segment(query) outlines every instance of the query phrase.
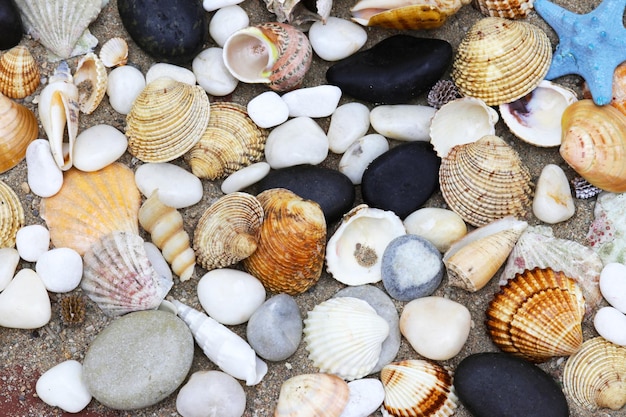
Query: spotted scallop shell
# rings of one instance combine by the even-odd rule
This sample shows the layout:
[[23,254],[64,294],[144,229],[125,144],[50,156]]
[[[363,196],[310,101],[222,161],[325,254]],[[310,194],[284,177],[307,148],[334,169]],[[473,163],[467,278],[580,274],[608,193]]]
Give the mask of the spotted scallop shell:
[[40,72],[37,63],[26,46],[18,45],[3,54],[0,58],[0,92],[6,96],[12,98],[24,98],[34,93],[40,83]]
[[118,37],[114,37],[105,42],[100,49],[99,57],[105,67],[110,68],[117,66],[121,66],[127,64],[128,54],[128,43],[122,38]]
[[108,76],[105,66],[95,53],[88,53],[82,57],[78,64],[72,80],[78,89],[78,97],[79,107],[82,112],[86,114],[91,114],[97,107],[103,99],[107,89]]
[[34,113],[29,109],[5,96],[0,93],[0,173],[5,172],[14,167],[22,160],[24,159],[28,145],[38,136],[38,122]]
[[533,8],[534,0],[473,0],[472,5],[481,12],[484,16],[499,17],[511,19],[518,19],[525,18]]
[[443,25],[449,17],[459,11],[462,6],[469,4],[471,0],[434,0],[430,1],[416,0],[403,1],[375,0],[360,0],[351,10],[354,21],[365,26],[377,26],[395,29],[411,29],[418,30],[438,28]]
[[15,247],[15,240],[18,230],[24,226],[25,220],[23,208],[21,203],[17,195],[10,186],[0,180],[0,248],[11,247]]
[[301,416],[334,417],[340,416],[348,402],[350,389],[347,383],[336,375],[325,373],[314,373],[297,375],[286,380],[281,387],[274,417],[292,417]]

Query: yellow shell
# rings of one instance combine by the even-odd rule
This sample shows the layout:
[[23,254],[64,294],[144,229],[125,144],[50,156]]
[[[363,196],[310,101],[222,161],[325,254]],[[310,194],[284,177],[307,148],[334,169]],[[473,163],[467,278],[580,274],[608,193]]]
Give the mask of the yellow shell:
[[163,76],[151,82],[146,86],[135,100],[131,109],[126,118],[126,134],[129,139],[128,150],[132,155],[145,162],[167,162],[181,156],[191,149],[200,139],[208,124],[210,112],[209,98],[201,86],[193,86]]
[[0,248],[13,247],[15,246],[15,240],[18,230],[24,226],[25,220],[23,208],[21,203],[18,197],[11,187],[0,180]]
[[471,0],[423,0],[401,1],[377,0],[361,0],[351,10],[354,21],[365,26],[377,26],[395,29],[410,29],[417,30],[438,28],[444,24],[448,17],[454,14],[464,5],[469,4]]
[[40,74],[39,69],[35,60],[28,49],[24,46],[18,45],[3,54],[0,58],[0,92],[10,98],[23,98],[28,96],[35,92],[40,83]]
[[489,106],[515,101],[529,93],[543,80],[551,64],[552,52],[550,41],[545,32],[538,27],[526,22],[510,20],[498,17],[485,17],[474,24],[460,43],[453,63],[452,78],[463,95],[480,98]]
[[331,417],[338,417],[347,405],[350,391],[347,383],[336,375],[325,373],[317,373],[313,374],[303,374],[292,377],[282,383],[274,417],[296,417],[300,416]]
[[33,112],[26,107],[6,97],[0,93],[0,173],[5,172],[18,164],[25,156],[28,145],[38,136],[38,122]]
[[499,17],[511,19],[516,19],[525,18],[533,8],[533,4],[534,0],[473,0],[472,5],[481,12],[484,16]]
[[555,356],[568,356],[580,350],[583,341],[582,326],[585,304],[581,290],[574,280],[561,272],[556,272],[549,268],[535,268],[531,270],[527,270],[510,280],[493,299],[488,306],[486,323],[493,342],[504,351],[534,362],[543,362]]
[[207,178],[212,180],[226,176],[238,170],[262,159],[268,131],[257,126],[248,115],[245,107],[236,103],[224,102],[211,103],[209,123],[201,138],[186,155],[193,174],[200,178]]
[[109,68],[117,66],[121,66],[127,64],[128,52],[128,44],[123,38],[117,37],[113,37],[103,44],[100,50],[99,57],[105,66]]
[[78,95],[79,107],[82,112],[86,114],[91,114],[97,107],[103,99],[107,89],[108,77],[106,68],[101,60],[93,53],[88,53],[78,62],[76,70],[73,77],[73,81],[78,89]]
[[256,250],[260,235],[260,231],[264,215],[261,203],[252,195],[242,192],[235,192],[221,197],[205,211],[198,222],[194,235],[194,248],[196,252],[199,265],[208,270],[230,266],[249,256]]

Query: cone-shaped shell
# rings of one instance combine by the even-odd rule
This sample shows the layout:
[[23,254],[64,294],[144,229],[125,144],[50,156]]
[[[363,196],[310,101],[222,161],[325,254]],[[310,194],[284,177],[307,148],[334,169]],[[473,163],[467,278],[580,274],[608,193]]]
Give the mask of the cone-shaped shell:
[[206,128],[210,117],[210,108],[209,99],[205,91],[199,86],[194,86],[165,77],[160,77],[147,85],[135,100],[131,109],[126,118],[126,124],[125,133],[129,139],[128,150],[132,155],[145,162],[167,162],[181,156],[191,149],[200,139]]
[[74,74],[73,81],[78,89],[78,97],[79,107],[82,112],[86,114],[91,114],[97,107],[103,99],[107,89],[108,77],[106,69],[103,63],[95,53],[88,53],[78,62],[76,70]]
[[499,137],[488,135],[475,142],[456,146],[442,160],[439,172],[440,185],[442,194],[449,207],[467,222],[475,226],[481,226],[506,216],[524,217],[532,200],[532,183],[529,171],[514,150]]
[[172,280],[159,275],[150,262],[146,253],[143,239],[136,234],[127,232],[114,232],[99,239],[85,254],[83,260],[83,277],[81,281],[81,288],[107,315],[112,316],[121,315],[133,311],[153,309],[157,309],[173,285]]
[[3,54],[0,58],[0,92],[10,98],[23,98],[28,96],[35,92],[40,83],[40,74],[38,66],[35,60],[28,49],[24,46],[18,45]]
[[377,26],[395,29],[407,29],[420,30],[437,28],[443,25],[449,16],[453,15],[464,5],[469,4],[471,0],[439,0],[425,1],[415,0],[411,1],[399,0],[360,0],[351,10],[354,21],[365,26]]
[[199,265],[208,270],[230,266],[248,257],[256,250],[260,237],[260,232],[264,215],[261,203],[252,195],[242,192],[235,192],[222,197],[206,209],[198,222],[194,235],[194,245]]
[[559,151],[564,160],[581,176],[591,184],[606,191],[617,193],[626,192],[626,166],[623,162],[626,157],[626,116],[612,106],[596,106],[592,100],[586,99],[572,104],[565,109],[562,118],[562,139]]
[[99,57],[105,67],[110,68],[117,66],[121,66],[127,64],[128,52],[128,44],[123,38],[117,37],[113,37],[103,44],[100,50]]
[[24,159],[28,145],[38,136],[38,123],[34,113],[29,109],[21,104],[17,103],[0,93],[0,173],[5,172],[17,165],[20,161]]
[[260,280],[269,291],[294,295],[304,292],[317,283],[321,275],[323,266],[326,241],[326,221],[322,210],[316,202],[303,199],[289,190],[278,188],[261,192],[257,197],[262,206],[265,218],[261,227],[259,244],[255,252],[242,262],[246,270]]
[[98,171],[84,172],[73,168],[65,173],[63,185],[58,193],[53,196],[41,199],[40,216],[45,220],[50,232],[52,244],[56,247],[67,247],[75,250],[82,255],[102,237],[114,231],[124,231],[138,233],[138,212],[141,201],[141,195],[136,185],[132,170],[119,163],[114,163]]
[[473,0],[472,5],[481,12],[484,16],[499,17],[511,19],[518,19],[525,18],[533,8],[534,0]]
[[259,161],[263,158],[263,153],[267,137],[267,131],[257,126],[248,115],[245,107],[236,103],[224,102],[217,102],[210,105],[211,109],[209,123],[198,143],[196,143],[186,155],[193,174],[200,178],[207,178],[212,180],[226,176],[242,168]]
[[383,405],[384,415],[395,417],[417,417],[421,416],[446,417],[453,415],[458,405],[458,399],[454,390],[452,372],[433,362],[422,360],[405,360],[389,364],[382,368],[380,376],[385,392],[385,397]]
[[536,268],[526,271],[509,281],[493,299],[488,306],[486,323],[493,342],[504,351],[531,361],[539,363],[556,356],[568,356],[580,350],[583,341],[582,326],[585,304],[581,290],[574,280],[561,272],[556,272],[549,268]]
[[25,220],[23,208],[21,203],[18,197],[11,187],[0,180],[0,248],[13,247],[15,246],[15,240],[18,230],[24,226]]
[[550,66],[552,57],[552,47],[546,33],[538,27],[526,22],[510,20],[498,17],[485,17],[475,23],[462,40],[453,63],[452,77],[463,95],[481,98],[490,106],[511,102],[528,94],[543,80]]
[[339,417],[348,402],[350,389],[347,383],[337,375],[322,373],[302,374],[288,379],[282,384],[275,412],[273,417]]

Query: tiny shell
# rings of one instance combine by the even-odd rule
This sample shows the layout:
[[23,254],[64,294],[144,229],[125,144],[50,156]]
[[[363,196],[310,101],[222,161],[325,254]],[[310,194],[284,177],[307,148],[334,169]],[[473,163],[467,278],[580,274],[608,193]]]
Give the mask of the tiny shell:
[[368,26],[379,26],[387,28],[420,30],[437,28],[443,25],[448,18],[459,10],[462,6],[469,4],[471,0],[434,0],[430,1],[416,0],[403,1],[373,0],[360,0],[351,10],[355,22]]
[[301,0],[264,0],[269,11],[275,14],[277,22],[287,22],[298,27],[306,28],[310,23],[319,21],[323,22],[328,21],[333,4],[333,0],[316,0],[315,3]]
[[527,16],[533,8],[534,0],[472,0],[472,5],[477,9],[485,16],[499,17],[511,19],[519,19],[527,17]]
[[5,96],[0,93],[0,173],[5,172],[17,165],[25,157],[27,149],[30,143],[37,138],[38,132],[38,123],[34,113],[29,109]]
[[350,391],[347,383],[336,375],[324,373],[317,373],[313,374],[303,374],[287,379],[281,386],[277,405],[273,417],[303,417],[307,416],[326,417],[338,417],[347,405]]
[[0,92],[6,96],[12,98],[24,98],[34,93],[40,83],[40,72],[36,62],[29,50],[24,46],[18,45],[3,54],[0,58]]
[[24,226],[25,220],[23,207],[17,195],[10,186],[0,180],[0,248],[14,247],[16,242],[16,236],[18,231]]
[[108,77],[106,69],[104,65],[95,53],[88,53],[81,58],[77,65],[77,68],[74,74],[73,81],[78,89],[78,97],[79,107],[82,112],[86,114],[92,114],[105,96],[108,83]]
[[100,59],[106,67],[110,68],[127,64],[128,52],[128,43],[122,38],[118,37],[114,37],[105,42],[102,46],[99,55]]

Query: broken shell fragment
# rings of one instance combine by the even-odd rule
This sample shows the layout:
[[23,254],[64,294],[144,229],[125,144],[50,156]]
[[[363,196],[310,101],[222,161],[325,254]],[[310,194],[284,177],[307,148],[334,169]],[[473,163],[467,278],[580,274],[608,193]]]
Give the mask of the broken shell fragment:
[[298,28],[303,30],[313,22],[320,21],[325,23],[329,17],[333,4],[333,0],[316,0],[315,2],[300,0],[264,0],[268,10],[276,15],[276,20],[282,23],[286,22]]
[[378,26],[387,28],[420,30],[437,28],[443,25],[448,17],[458,12],[462,6],[469,4],[471,0],[391,0],[361,0],[350,10],[354,21],[365,26]]
[[278,402],[273,417],[313,416],[320,417],[339,417],[348,403],[350,391],[348,383],[336,375],[324,373],[298,375],[285,381],[281,386]]
[[0,92],[6,96],[12,98],[24,98],[34,93],[40,83],[40,71],[34,58],[28,49],[24,46],[18,45],[5,52],[0,58]]

